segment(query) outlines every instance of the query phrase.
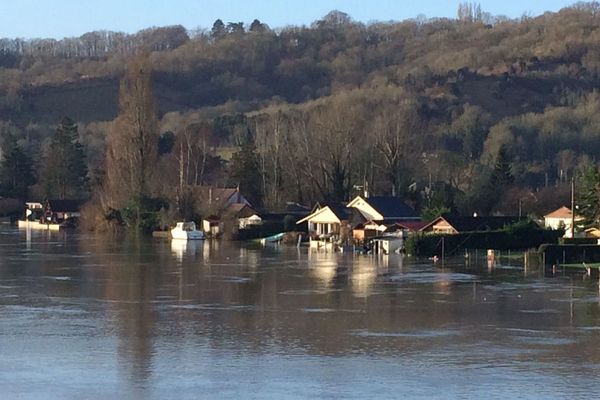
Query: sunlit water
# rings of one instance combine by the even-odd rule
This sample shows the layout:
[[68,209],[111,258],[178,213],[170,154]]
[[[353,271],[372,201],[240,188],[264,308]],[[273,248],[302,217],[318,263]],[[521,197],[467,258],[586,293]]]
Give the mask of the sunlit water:
[[148,399],[243,398],[484,398],[597,398],[600,388],[600,301],[597,281],[578,275],[546,277],[539,270],[526,271],[517,259],[489,270],[485,261],[451,260],[443,266],[396,256],[382,257],[308,253],[307,248],[284,247],[246,248],[226,242],[174,243],[149,239],[109,239],[93,235],[20,231],[6,226],[0,228],[0,398],[87,399],[138,398]]

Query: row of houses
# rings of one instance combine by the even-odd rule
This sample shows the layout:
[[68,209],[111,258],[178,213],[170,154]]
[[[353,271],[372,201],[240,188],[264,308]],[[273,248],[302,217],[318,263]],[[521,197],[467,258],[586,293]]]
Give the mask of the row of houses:
[[[402,239],[414,232],[445,234],[455,234],[467,232],[498,230],[524,219],[520,217],[510,216],[458,216],[446,214],[428,223],[423,222],[414,209],[397,197],[387,196],[357,196],[346,204],[319,202],[311,209],[290,202],[283,211],[276,213],[257,211],[238,188],[198,187],[195,195],[208,212],[202,221],[202,227],[205,232],[216,237],[228,230],[238,232],[265,232],[258,229],[270,223],[274,226],[273,231],[293,230],[289,225],[284,228],[283,221],[288,218],[297,231],[306,232],[312,247],[323,247],[333,249],[342,244],[360,244],[370,242],[382,247],[382,251],[389,252],[402,245]],[[43,202],[27,202],[27,219],[31,221],[41,221],[45,223],[61,223],[79,217],[80,202],[68,200],[47,200]],[[544,226],[553,229],[563,228],[567,237],[572,235],[572,216],[570,208],[562,207],[544,216]],[[600,230],[588,230],[588,235],[600,236]],[[575,221],[581,221],[582,217],[576,216]]]
[[[386,252],[397,251],[403,247],[403,241],[409,234],[419,232],[425,234],[456,234],[468,232],[495,231],[528,219],[526,217],[514,216],[461,216],[445,214],[428,223],[423,222],[413,209],[398,198],[385,196],[358,196],[346,205],[337,204],[317,203],[310,215],[298,221],[298,225],[307,221],[311,248],[334,250],[350,244],[356,245],[371,242],[374,252]],[[573,237],[571,209],[562,207],[544,216],[543,227],[551,229],[565,229],[565,237]],[[600,229],[588,229],[584,235],[600,237]],[[582,216],[575,216],[576,223],[582,220]]]

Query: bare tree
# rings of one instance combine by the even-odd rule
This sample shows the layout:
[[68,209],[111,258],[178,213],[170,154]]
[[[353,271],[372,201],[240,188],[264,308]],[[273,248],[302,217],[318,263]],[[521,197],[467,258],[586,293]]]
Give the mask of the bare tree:
[[375,147],[381,157],[378,157],[380,167],[391,185],[392,195],[396,196],[400,193],[402,182],[406,180],[407,174],[414,165],[420,154],[423,125],[422,121],[418,114],[417,105],[410,101],[404,101],[399,104],[390,103],[382,108],[374,119]]
[[[113,123],[107,138],[107,169],[108,189],[112,198],[113,208],[120,209],[128,201],[137,200],[150,195],[151,182],[153,169],[157,159],[158,122],[155,114],[152,90],[151,67],[148,59],[145,55],[134,58],[128,65],[125,76],[121,82],[119,100],[120,109],[119,114]],[[139,205],[136,210],[138,223],[141,211]]]

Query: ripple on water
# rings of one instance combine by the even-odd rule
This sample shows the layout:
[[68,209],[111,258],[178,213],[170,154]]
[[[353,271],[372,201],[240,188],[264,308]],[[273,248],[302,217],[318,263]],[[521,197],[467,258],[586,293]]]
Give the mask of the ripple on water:
[[69,281],[74,279],[72,277],[62,276],[44,276],[41,278],[46,279],[60,281]]
[[517,311],[521,313],[534,314],[560,314],[560,311],[555,309],[528,309],[530,310],[525,309],[522,309]]
[[284,295],[312,295],[316,294],[319,295],[328,294],[330,293],[342,291],[342,289],[324,288],[320,289],[292,289],[279,292],[279,294]]
[[441,330],[423,330],[415,331],[393,332],[377,332],[366,330],[352,330],[348,333],[353,336],[366,337],[394,337],[407,338],[426,339],[443,337],[454,336],[459,334],[459,330],[449,329],[445,329]]
[[412,272],[410,273],[400,273],[387,275],[381,278],[383,282],[406,282],[424,284],[443,282],[471,282],[478,281],[478,278],[473,275],[461,273],[448,273],[426,272]]
[[234,304],[230,305],[224,304],[179,304],[175,305],[170,305],[169,308],[174,309],[194,310],[207,311],[254,311],[261,309],[257,306],[253,305],[246,305]]
[[561,336],[561,332],[556,331],[532,329],[518,328],[505,328],[500,330],[510,333],[510,337],[513,341],[527,345],[548,346],[556,346],[569,345],[577,342],[574,338]]

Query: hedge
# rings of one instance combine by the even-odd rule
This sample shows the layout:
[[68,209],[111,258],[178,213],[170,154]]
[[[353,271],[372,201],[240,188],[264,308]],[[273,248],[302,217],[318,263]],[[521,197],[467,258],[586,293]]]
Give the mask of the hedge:
[[563,231],[531,228],[529,229],[471,232],[456,234],[416,234],[408,238],[405,242],[405,248],[407,253],[412,255],[425,256],[441,255],[442,251],[442,237],[445,256],[450,256],[457,255],[465,249],[521,250],[533,248],[536,248],[545,243],[558,243],[558,239],[563,235]]

